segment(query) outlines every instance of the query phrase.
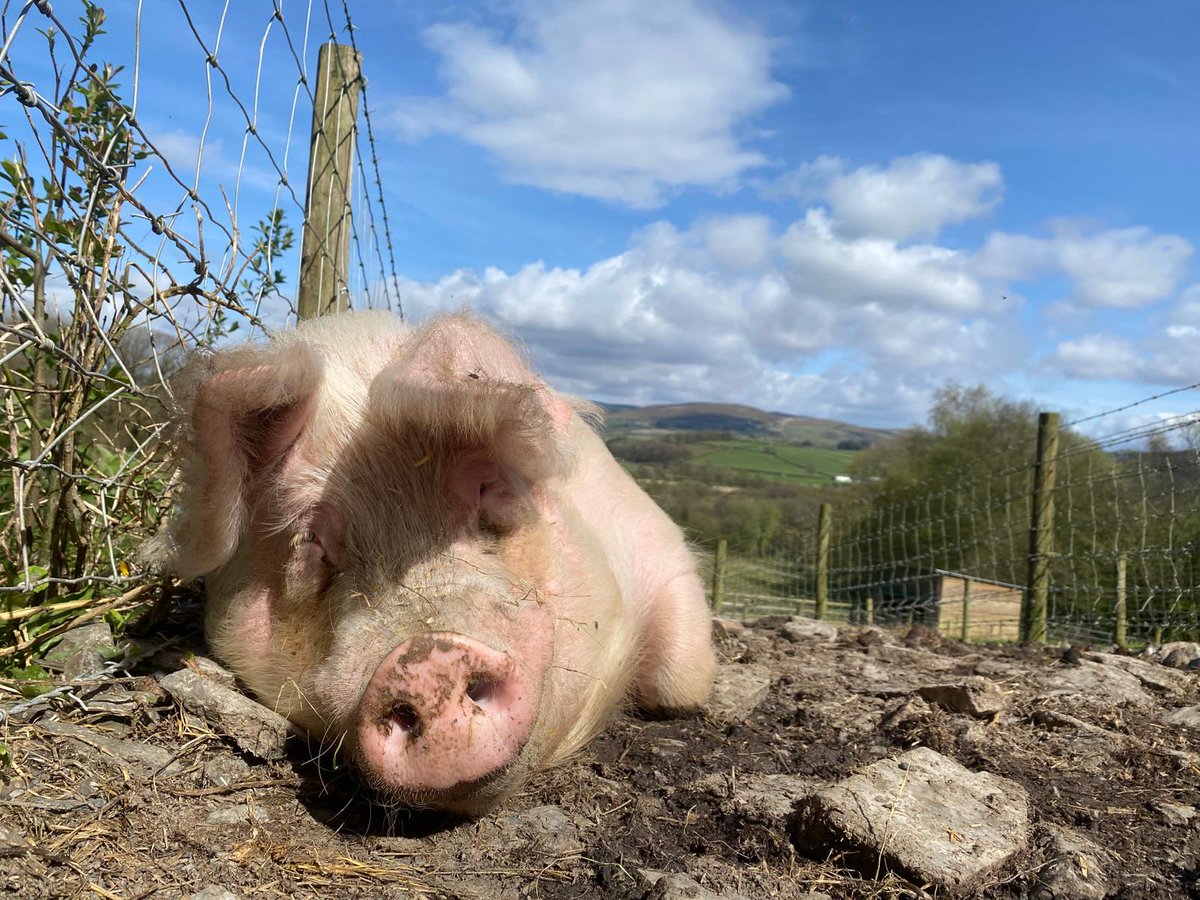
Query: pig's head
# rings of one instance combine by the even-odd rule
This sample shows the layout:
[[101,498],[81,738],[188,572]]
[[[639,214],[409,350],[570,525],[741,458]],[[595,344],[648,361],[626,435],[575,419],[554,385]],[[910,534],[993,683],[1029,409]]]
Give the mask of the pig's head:
[[[531,374],[507,344],[473,319],[451,316],[412,334],[386,317],[358,315],[309,327],[272,346],[227,352],[203,362],[191,405],[190,463],[185,468],[184,511],[175,530],[175,569],[185,577],[207,574],[209,644],[259,699],[349,755],[385,797],[476,814],[520,785],[530,768],[581,744],[600,716],[584,711],[613,697],[612,686],[592,685],[587,657],[620,652],[621,636],[604,643],[582,635],[619,617],[611,576],[563,537],[575,514],[553,488],[572,463],[566,435],[573,411]],[[571,614],[571,591],[589,584],[588,622]],[[573,646],[571,670],[555,661],[565,644]]]

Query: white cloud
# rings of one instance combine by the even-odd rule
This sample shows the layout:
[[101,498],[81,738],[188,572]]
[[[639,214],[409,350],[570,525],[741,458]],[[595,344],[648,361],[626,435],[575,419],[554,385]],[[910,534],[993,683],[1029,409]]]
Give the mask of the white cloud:
[[941,155],[920,154],[896,159],[886,168],[865,166],[834,179],[828,188],[828,200],[840,226],[852,232],[903,240],[915,237],[936,237],[943,227],[981,216],[995,207],[1000,200],[1003,184],[999,167],[994,163],[961,163]]
[[968,310],[978,308],[983,302],[982,287],[969,272],[969,259],[961,252],[934,245],[898,246],[894,240],[876,237],[844,238],[836,232],[833,222],[823,210],[811,208],[803,219],[792,224],[781,239],[781,252],[791,265],[794,278],[804,287],[850,302],[922,303],[938,307]]
[[1126,379],[1139,377],[1142,366],[1142,362],[1133,342],[1116,336],[1096,333],[1061,342],[1054,351],[1051,362],[1064,377],[1083,379]]
[[660,205],[666,191],[687,186],[730,187],[747,170],[764,163],[762,155],[743,146],[738,133],[747,120],[784,96],[787,90],[770,76],[770,41],[760,31],[695,0],[600,0],[590,3],[516,3],[512,31],[504,35],[466,23],[445,23],[426,30],[427,41],[440,57],[445,97],[406,99],[391,121],[411,137],[447,131],[481,146],[499,158],[508,177],[516,182],[643,207]]
[[938,154],[922,153],[893,159],[886,167],[870,165],[847,171],[846,161],[825,155],[788,173],[768,190],[767,194],[792,196],[806,203],[820,201],[827,203],[838,231],[853,235],[865,235],[903,241],[918,237],[934,239],[944,227],[979,217],[991,211],[1001,201],[1003,180],[999,166],[993,162],[965,163]]
[[893,241],[841,238],[824,228],[823,214],[817,210],[776,238],[767,219],[743,216],[704,219],[684,232],[662,222],[638,232],[628,250],[581,270],[528,265],[512,273],[459,271],[435,283],[402,283],[406,308],[417,321],[435,310],[465,306],[479,310],[522,337],[539,366],[558,387],[595,398],[639,402],[725,400],[814,415],[835,415],[882,425],[921,418],[933,388],[949,379],[976,381],[1012,369],[1025,342],[999,310],[981,310],[981,288],[964,272],[965,260],[953,251],[931,246],[898,248]]
[[1126,309],[1142,307],[1171,296],[1185,277],[1193,249],[1185,239],[1177,235],[1160,235],[1142,226],[1086,233],[1070,224],[1060,224],[1052,238],[1045,238],[999,233],[991,235],[979,255],[978,270],[982,276],[1021,281],[1031,280],[1052,273],[1061,273],[1072,279],[1074,300],[1088,306]]

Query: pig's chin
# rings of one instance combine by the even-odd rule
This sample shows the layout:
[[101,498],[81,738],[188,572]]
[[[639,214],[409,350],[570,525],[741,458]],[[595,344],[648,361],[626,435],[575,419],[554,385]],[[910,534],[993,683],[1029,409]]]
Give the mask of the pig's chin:
[[471,817],[483,816],[517,792],[525,782],[532,767],[532,755],[526,749],[507,765],[473,781],[441,789],[424,789],[414,786],[398,786],[375,774],[360,760],[368,784],[373,788],[383,802],[417,810],[433,810]]

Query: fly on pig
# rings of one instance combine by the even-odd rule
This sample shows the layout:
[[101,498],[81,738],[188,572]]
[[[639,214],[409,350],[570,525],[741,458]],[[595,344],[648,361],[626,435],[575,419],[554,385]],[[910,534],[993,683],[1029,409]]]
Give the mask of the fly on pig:
[[614,460],[592,427],[593,407],[553,391],[529,369],[516,349],[481,320],[468,315],[443,316],[415,330],[386,312],[365,312],[315,319],[270,341],[195,357],[180,380],[181,492],[179,511],[157,545],[164,563],[184,579],[206,576],[206,631],[211,649],[258,699],[327,743],[340,744],[387,800],[479,815],[519,788],[533,770],[560,762],[583,746],[629,698],[660,715],[695,710],[708,698],[714,669],[708,610],[692,556],[680,531]]

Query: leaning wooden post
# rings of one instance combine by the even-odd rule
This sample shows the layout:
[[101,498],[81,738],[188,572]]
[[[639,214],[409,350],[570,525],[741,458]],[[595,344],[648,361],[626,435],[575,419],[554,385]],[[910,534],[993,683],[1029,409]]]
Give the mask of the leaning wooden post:
[[1125,554],[1120,554],[1117,559],[1115,612],[1114,643],[1123,650],[1127,647],[1127,558]]
[[357,112],[360,89],[360,58],[351,47],[330,42],[320,47],[315,88],[304,228],[303,232],[297,313],[302,320],[346,309],[349,304],[348,278],[351,229],[351,185],[354,167]]
[[827,613],[829,568],[829,556],[832,512],[830,504],[821,504],[819,509],[818,528],[818,545],[816,594],[814,616],[818,620],[825,618]]
[[969,578],[964,578],[962,608],[962,618],[961,641],[965,643],[969,641],[970,637],[970,607],[972,580]]
[[720,539],[717,544],[715,554],[712,578],[712,608],[714,613],[719,615],[722,609],[724,588],[724,580],[727,550],[727,543],[726,539]]
[[1053,553],[1054,499],[1060,418],[1058,413],[1041,413],[1039,417],[1037,455],[1032,503],[1028,576],[1022,620],[1022,640],[1029,644],[1045,644],[1047,637],[1047,610],[1050,582],[1050,564]]

